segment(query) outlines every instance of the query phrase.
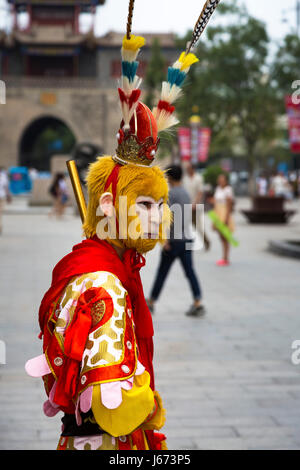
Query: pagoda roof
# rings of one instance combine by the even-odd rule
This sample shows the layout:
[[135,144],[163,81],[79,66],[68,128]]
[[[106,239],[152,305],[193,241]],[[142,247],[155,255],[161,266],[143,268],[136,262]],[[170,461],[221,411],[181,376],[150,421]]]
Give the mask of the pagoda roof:
[[[135,33],[136,35],[140,35],[144,37],[146,41],[146,46],[151,46],[154,40],[158,39],[161,47],[168,48],[172,48],[176,47],[176,33]],[[97,45],[105,47],[121,47],[124,35],[124,33],[112,31],[110,31],[103,36],[96,38]]]
[[[109,48],[110,47],[121,49],[124,33],[111,31],[103,36],[97,37],[91,32],[74,34],[71,29],[66,25],[45,25],[33,24],[30,31],[15,29],[8,34],[0,31],[0,44],[4,45],[7,47],[12,47],[17,43],[27,46],[76,46],[82,44],[87,44],[87,46],[92,48],[97,47]],[[150,47],[155,39],[158,39],[161,47],[174,49],[176,46],[176,33],[140,33],[146,39],[146,47]]]
[[65,26],[57,25],[45,25],[41,26],[34,24],[29,32],[17,30],[14,30],[12,33],[15,40],[20,43],[26,45],[41,45],[39,46],[48,45],[78,45],[86,41],[91,39],[91,33],[83,34],[74,34],[71,29]]

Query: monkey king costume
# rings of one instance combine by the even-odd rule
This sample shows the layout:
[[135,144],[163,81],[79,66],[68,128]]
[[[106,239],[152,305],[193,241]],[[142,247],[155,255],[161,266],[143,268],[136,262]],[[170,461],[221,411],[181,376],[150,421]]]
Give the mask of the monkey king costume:
[[[144,297],[139,271],[146,264],[143,255],[164,239],[164,228],[170,219],[168,204],[168,184],[159,166],[152,166],[159,142],[158,133],[178,122],[173,114],[175,108],[172,104],[181,92],[181,86],[190,66],[198,60],[193,54],[184,52],[168,71],[168,80],[163,83],[161,98],[153,112],[140,101],[139,79],[136,75],[138,64],[136,57],[145,40],[130,34],[124,37],[122,51],[122,79],[119,91],[122,113],[122,121],[117,136],[118,144],[115,156],[103,156],[90,166],[87,177],[89,201],[83,229],[86,238],[54,267],[51,286],[43,298],[39,311],[39,323],[43,340],[43,354],[27,362],[25,367],[29,375],[42,378],[48,398],[43,407],[45,414],[50,417],[62,411],[62,431],[58,446],[58,450],[143,450],[166,449],[165,436],[159,431],[165,422],[165,413],[159,393],[155,389],[153,366],[153,330],[152,319]],[[138,208],[140,199],[145,210],[147,201],[159,203],[159,221],[156,225],[157,232],[154,238],[145,233]],[[112,207],[116,217],[116,237],[109,232],[105,235],[97,229],[107,215],[104,207]],[[127,220],[135,226],[138,236],[132,236],[121,220],[121,210],[128,215]],[[121,209],[120,196],[126,197],[126,206]]]

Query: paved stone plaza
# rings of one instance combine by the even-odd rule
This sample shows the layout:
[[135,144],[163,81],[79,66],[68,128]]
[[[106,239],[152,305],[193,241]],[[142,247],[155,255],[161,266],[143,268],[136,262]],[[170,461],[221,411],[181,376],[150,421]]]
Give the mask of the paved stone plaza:
[[[189,287],[179,264],[174,265],[158,303],[154,317],[156,386],[163,396],[167,414],[166,431],[169,449],[300,449],[300,365],[292,365],[292,341],[300,339],[300,261],[277,256],[267,251],[268,240],[300,238],[300,203],[294,205],[299,211],[288,226],[250,226],[239,213],[240,208],[249,206],[248,200],[240,199],[236,207],[237,235],[241,246],[232,250],[232,265],[227,268],[216,267],[215,262],[220,256],[218,236],[209,229],[212,247],[209,252],[194,252],[194,261],[201,280],[207,314],[204,318],[190,318],[183,315],[191,301]],[[15,204],[5,216],[3,234],[0,238],[0,339],[6,343],[6,365],[0,365],[0,449],[55,449],[58,441],[61,415],[49,419],[43,415],[42,406],[45,396],[41,380],[27,377],[24,370],[26,360],[41,353],[42,342],[37,338],[39,332],[37,312],[43,293],[49,288],[52,266],[81,239],[80,219],[69,213],[63,222],[48,218],[47,211],[41,209],[27,211]],[[149,258],[142,274],[146,296],[149,292],[159,258],[159,248]]]

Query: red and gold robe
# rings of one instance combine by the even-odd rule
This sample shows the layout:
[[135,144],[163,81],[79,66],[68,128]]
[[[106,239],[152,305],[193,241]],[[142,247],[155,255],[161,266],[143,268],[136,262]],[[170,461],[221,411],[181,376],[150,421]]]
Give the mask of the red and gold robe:
[[53,417],[59,410],[64,412],[63,429],[57,449],[91,449],[96,450],[119,449],[165,449],[165,435],[155,432],[163,426],[165,418],[160,396],[155,390],[153,368],[153,328],[151,315],[145,301],[139,271],[145,263],[144,258],[132,249],[126,250],[121,260],[113,246],[95,237],[74,246],[73,251],[62,259],[53,270],[52,284],[42,301],[39,313],[41,332],[44,338],[42,355],[27,362],[26,369],[31,376],[42,376],[48,398],[44,405],[45,414]]

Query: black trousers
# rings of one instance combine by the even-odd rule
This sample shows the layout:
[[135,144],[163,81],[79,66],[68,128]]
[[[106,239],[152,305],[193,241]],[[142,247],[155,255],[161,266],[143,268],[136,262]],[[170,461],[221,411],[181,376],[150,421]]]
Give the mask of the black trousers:
[[201,287],[194,270],[192,260],[192,250],[186,250],[185,244],[190,240],[181,241],[183,240],[178,240],[174,241],[170,241],[171,250],[162,250],[160,262],[155,281],[151,293],[151,299],[157,300],[160,294],[169,271],[175,259],[179,259],[184,270],[186,276],[188,280],[195,300],[200,300],[202,297]]

